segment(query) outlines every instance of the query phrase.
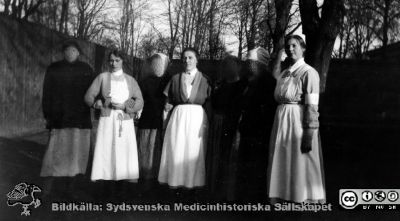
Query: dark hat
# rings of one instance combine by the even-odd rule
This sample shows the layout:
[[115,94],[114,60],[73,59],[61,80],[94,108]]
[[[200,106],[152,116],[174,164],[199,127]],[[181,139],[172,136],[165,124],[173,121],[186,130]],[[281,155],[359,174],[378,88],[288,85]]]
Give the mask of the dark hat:
[[82,53],[81,47],[79,46],[78,42],[77,42],[74,40],[68,40],[64,42],[62,47],[62,51],[65,51],[68,47],[72,47],[71,46],[76,48],[79,52],[80,53]]

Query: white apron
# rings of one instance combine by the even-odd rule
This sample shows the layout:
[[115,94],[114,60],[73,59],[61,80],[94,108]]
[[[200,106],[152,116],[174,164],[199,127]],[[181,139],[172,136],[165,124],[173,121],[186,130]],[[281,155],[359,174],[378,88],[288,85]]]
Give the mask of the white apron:
[[[91,180],[127,180],[136,181],[139,177],[138,157],[137,150],[137,145],[133,119],[119,121],[118,115],[124,112],[121,110],[111,110],[110,116],[106,117],[100,117],[99,122],[96,141],[91,178]],[[129,99],[129,93],[128,86],[125,79],[122,81],[118,81],[111,79],[111,100],[114,102],[122,103]],[[122,126],[122,130],[120,132],[120,126]]]
[[173,111],[169,120],[164,139],[160,168],[158,179],[160,183],[166,183],[172,187],[185,187],[190,188],[204,186],[205,184],[205,152],[207,136],[207,128],[208,122],[206,114],[201,105],[185,104],[176,106]]

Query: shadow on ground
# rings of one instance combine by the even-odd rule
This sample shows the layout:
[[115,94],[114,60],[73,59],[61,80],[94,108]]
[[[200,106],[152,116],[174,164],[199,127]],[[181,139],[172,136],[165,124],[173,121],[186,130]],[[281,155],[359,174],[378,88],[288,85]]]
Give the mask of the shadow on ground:
[[[32,210],[32,215],[28,217],[20,216],[21,206],[7,207],[5,195],[17,184],[21,182],[33,183],[39,186],[43,185],[43,180],[39,177],[41,161],[45,151],[48,133],[44,132],[16,138],[0,138],[0,194],[4,197],[0,207],[0,220],[140,220],[245,220],[385,220],[399,220],[400,212],[348,211],[341,209],[338,204],[339,189],[352,188],[400,188],[400,153],[398,141],[400,129],[383,127],[377,128],[361,128],[341,127],[322,127],[321,134],[323,145],[327,193],[327,201],[333,205],[333,212],[275,212],[170,212],[166,211],[148,212],[137,212],[129,211],[117,213],[106,211],[106,204],[110,202],[120,205],[124,203],[143,204],[168,204],[173,206],[173,202],[190,204],[198,202],[204,204],[213,202],[212,196],[208,195],[206,190],[188,191],[172,191],[167,188],[156,183],[150,184],[104,183],[90,183],[88,177],[82,177],[78,189],[73,193],[67,193],[61,190],[64,182],[61,178],[57,180],[57,188],[52,194],[42,199],[43,204],[38,208]],[[51,202],[92,202],[104,205],[103,212],[53,212]]]

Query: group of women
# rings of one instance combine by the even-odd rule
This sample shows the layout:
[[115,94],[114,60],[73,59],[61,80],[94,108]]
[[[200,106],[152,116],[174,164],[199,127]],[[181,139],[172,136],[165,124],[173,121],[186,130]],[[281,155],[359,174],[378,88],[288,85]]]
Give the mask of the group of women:
[[[138,83],[135,79],[123,72],[123,56],[117,51],[112,51],[109,56],[110,71],[98,75],[92,82],[88,82],[93,76],[89,66],[83,65],[76,59],[69,59],[71,50],[79,55],[79,46],[69,43],[64,46],[64,61],[51,65],[46,73],[43,95],[43,110],[51,132],[48,149],[44,157],[41,177],[70,176],[85,173],[89,159],[89,139],[86,131],[91,128],[89,107],[100,112],[91,170],[91,180],[123,180],[133,182],[139,180],[156,180],[161,184],[166,184],[172,189],[194,189],[205,187],[216,200],[228,200],[259,201],[268,198],[273,202],[279,200],[298,202],[325,202],[325,192],[318,123],[319,78],[316,70],[304,62],[305,42],[301,37],[294,35],[286,39],[285,48],[289,65],[284,71],[272,75],[268,67],[268,52],[262,48],[251,49],[244,64],[235,56],[228,56],[222,61],[220,82],[214,84],[198,68],[199,55],[193,47],[184,49],[181,56],[184,68],[183,72],[170,76],[167,72],[169,60],[164,54],[158,53],[147,59],[146,77]],[[77,100],[75,116],[66,112],[72,100]],[[65,81],[70,78],[68,71],[75,71],[77,83]],[[136,132],[134,119],[138,119]],[[56,128],[54,122],[62,122]],[[79,64],[85,68],[74,68]],[[80,92],[82,101],[77,97]],[[87,125],[79,124],[87,121]]]

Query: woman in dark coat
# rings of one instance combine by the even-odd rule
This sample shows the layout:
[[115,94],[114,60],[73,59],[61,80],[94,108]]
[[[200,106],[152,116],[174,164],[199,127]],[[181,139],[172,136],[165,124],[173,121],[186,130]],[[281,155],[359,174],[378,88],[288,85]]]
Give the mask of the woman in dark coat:
[[276,107],[276,103],[273,96],[276,81],[273,76],[268,70],[268,52],[263,48],[258,47],[248,52],[247,59],[245,63],[244,74],[244,80],[247,85],[239,103],[241,107],[241,114],[239,126],[240,138],[238,180],[238,187],[237,191],[239,199],[243,201],[260,201],[265,199],[266,183],[267,178],[265,173],[268,163],[268,145],[270,133],[272,127],[274,114]]
[[169,59],[165,54],[157,53],[150,57],[147,62],[147,75],[139,84],[141,89],[144,101],[144,106],[140,116],[138,128],[138,144],[140,173],[140,179],[147,182],[157,178],[160,163],[163,134],[163,117],[165,98],[163,92],[167,83],[165,74],[169,63]]
[[[90,114],[90,108],[84,103],[83,98],[87,89],[90,85],[95,76],[91,67],[86,63],[78,60],[80,53],[80,47],[75,41],[68,41],[63,45],[64,60],[53,63],[49,66],[45,75],[43,88],[42,107],[47,126],[50,131],[50,136],[47,149],[44,156],[40,176],[49,178],[45,184],[45,193],[50,193],[53,182],[52,177],[74,177],[79,174],[85,174],[87,169],[90,146],[90,133],[92,126]],[[74,192],[72,179],[67,179],[71,183],[69,191]]]
[[238,103],[246,85],[240,78],[239,74],[241,69],[241,62],[237,57],[231,56],[227,56],[223,61],[221,65],[221,72],[222,78],[220,84],[215,88],[211,97],[213,113],[213,119],[210,124],[209,145],[207,152],[207,171],[208,185],[209,189],[216,199],[221,200],[234,200],[234,189],[236,181],[237,157],[238,145],[236,133],[241,112]]

